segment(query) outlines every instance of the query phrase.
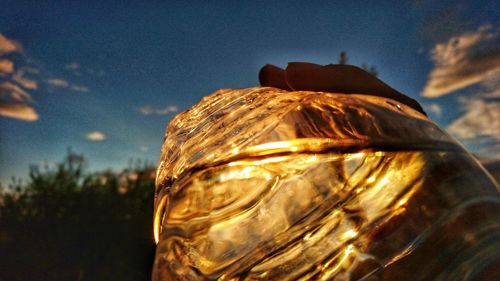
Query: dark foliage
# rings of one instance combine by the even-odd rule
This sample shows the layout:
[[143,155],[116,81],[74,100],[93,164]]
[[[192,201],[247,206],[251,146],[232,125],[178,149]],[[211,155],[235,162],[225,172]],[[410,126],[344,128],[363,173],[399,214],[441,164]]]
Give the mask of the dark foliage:
[[[369,73],[374,76],[377,77],[379,73],[378,72],[377,68],[374,66],[368,66],[367,64],[363,63],[361,66],[361,68]],[[347,54],[345,51],[341,51],[339,57],[339,59],[338,64],[342,64],[343,65],[347,64],[348,60]]]
[[29,180],[25,183],[13,181],[9,187],[0,189],[0,281],[33,280],[149,280],[154,254],[154,244],[152,230],[152,216],[154,184],[154,169],[146,165],[136,165],[118,173],[112,171],[87,173],[83,156],[75,154],[70,151],[64,161],[52,168],[35,166],[30,167]]

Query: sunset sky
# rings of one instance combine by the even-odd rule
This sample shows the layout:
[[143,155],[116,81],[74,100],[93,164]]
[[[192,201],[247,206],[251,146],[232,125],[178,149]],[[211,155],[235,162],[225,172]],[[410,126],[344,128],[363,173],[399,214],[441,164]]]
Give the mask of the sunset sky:
[[348,1],[340,5],[331,1],[201,1],[159,1],[149,4],[127,1],[33,1],[6,0],[1,2],[0,21],[0,183],[8,183],[11,176],[26,176],[30,164],[52,164],[62,159],[68,148],[87,157],[91,170],[126,167],[129,159],[143,159],[155,163],[158,159],[165,126],[175,114],[190,107],[204,96],[220,88],[243,88],[257,85],[259,68],[268,62],[283,67],[290,61],[304,61],[322,64],[337,63],[340,51],[347,51],[348,63],[356,65],[366,64],[376,66],[381,79],[400,91],[418,100],[432,119],[461,141],[469,150],[485,158],[500,158],[500,7],[497,1]]

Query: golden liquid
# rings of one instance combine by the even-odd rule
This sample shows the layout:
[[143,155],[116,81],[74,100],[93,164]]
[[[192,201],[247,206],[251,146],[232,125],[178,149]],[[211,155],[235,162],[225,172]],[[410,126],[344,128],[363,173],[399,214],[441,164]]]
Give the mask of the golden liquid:
[[498,188],[470,156],[463,152],[442,150],[374,151],[343,153],[323,151],[294,152],[293,147],[287,146],[288,153],[276,153],[256,157],[248,156],[189,173],[175,182],[163,200],[165,209],[157,220],[159,237],[153,280],[476,280],[485,276],[492,276],[491,266],[500,263],[500,204]]
[[419,112],[390,99],[365,95],[300,91],[289,92],[273,88],[258,87],[245,89],[222,89],[204,98],[190,109],[176,116],[167,128],[156,179],[157,183],[155,206],[155,237],[158,244],[153,273],[153,281],[182,280],[454,280],[500,280],[500,203],[498,187],[477,162],[433,122]]

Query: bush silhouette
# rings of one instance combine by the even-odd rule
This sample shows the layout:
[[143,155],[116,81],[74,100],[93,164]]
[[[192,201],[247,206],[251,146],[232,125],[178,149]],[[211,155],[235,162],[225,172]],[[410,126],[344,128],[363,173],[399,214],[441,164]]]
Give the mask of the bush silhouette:
[[15,179],[7,188],[3,187],[0,192],[0,281],[23,280],[149,280],[154,254],[154,244],[152,230],[152,222],[154,183],[154,168],[147,164],[138,163],[120,172],[107,171],[90,173],[86,171],[87,164],[84,157],[69,151],[65,159],[54,167],[31,166],[28,180],[24,183]]

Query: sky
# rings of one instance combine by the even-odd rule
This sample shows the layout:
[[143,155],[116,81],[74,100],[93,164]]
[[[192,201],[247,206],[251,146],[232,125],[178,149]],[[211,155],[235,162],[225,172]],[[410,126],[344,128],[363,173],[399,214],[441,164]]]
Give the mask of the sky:
[[482,158],[500,158],[500,4],[496,1],[344,1],[214,1],[118,1],[0,1],[0,118],[0,183],[9,183],[11,177],[25,177],[31,164],[52,165],[64,158],[68,149],[85,155],[92,170],[119,169],[127,166],[131,158],[157,163],[165,127],[172,117],[196,103],[204,96],[220,88],[244,88],[258,85],[258,70],[267,63],[285,67],[287,62],[302,61],[324,64],[337,63],[340,51],[347,52],[348,64],[376,66],[380,78],[394,88],[419,101],[432,119],[460,141],[468,149]]

